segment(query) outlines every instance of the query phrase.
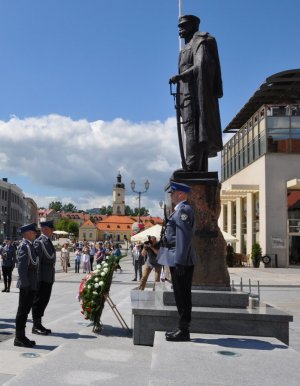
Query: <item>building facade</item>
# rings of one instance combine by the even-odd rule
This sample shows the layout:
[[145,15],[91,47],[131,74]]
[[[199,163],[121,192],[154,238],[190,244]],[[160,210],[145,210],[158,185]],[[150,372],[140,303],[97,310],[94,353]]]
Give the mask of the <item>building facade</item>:
[[245,105],[223,132],[234,133],[233,137],[223,146],[221,172],[222,178],[220,228],[230,234],[236,237],[235,251],[239,253],[250,254],[253,245],[256,241],[261,245],[263,253],[270,256],[274,265],[285,267],[300,264],[300,194],[300,165],[300,70],[290,70],[270,76],[266,81]]
[[20,238],[18,230],[24,223],[28,222],[32,219],[37,219],[37,206],[33,199],[24,197],[24,193],[17,185],[9,183],[7,178],[3,178],[0,181],[0,242],[7,238],[10,238],[14,240]]

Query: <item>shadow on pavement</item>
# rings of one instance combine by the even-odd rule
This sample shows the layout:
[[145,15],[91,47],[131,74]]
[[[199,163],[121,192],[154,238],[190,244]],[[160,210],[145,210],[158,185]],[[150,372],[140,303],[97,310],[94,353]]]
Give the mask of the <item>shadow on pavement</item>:
[[231,338],[209,339],[205,339],[197,338],[195,339],[191,339],[192,342],[197,343],[201,343],[222,346],[222,347],[233,348],[248,349],[263,350],[286,349],[289,347],[283,344],[273,344],[269,342],[260,340],[243,338]]
[[83,335],[78,333],[51,333],[51,336],[62,337],[60,338],[69,339],[96,339],[96,336],[87,335]]
[[131,338],[132,336],[132,329],[130,329],[128,330],[121,327],[116,327],[109,325],[107,325],[103,324],[101,332],[97,335],[100,335],[108,337],[110,336],[121,337]]

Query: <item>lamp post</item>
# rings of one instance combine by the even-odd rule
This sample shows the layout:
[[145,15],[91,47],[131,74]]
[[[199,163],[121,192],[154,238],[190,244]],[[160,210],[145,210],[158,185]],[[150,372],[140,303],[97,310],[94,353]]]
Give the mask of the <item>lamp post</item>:
[[136,184],[134,180],[132,180],[130,184],[133,192],[138,194],[139,206],[139,212],[138,221],[140,224],[140,207],[141,199],[141,195],[147,192],[149,188],[150,184],[150,183],[147,178],[144,184],[145,188],[145,190],[143,191],[136,191],[135,188]]

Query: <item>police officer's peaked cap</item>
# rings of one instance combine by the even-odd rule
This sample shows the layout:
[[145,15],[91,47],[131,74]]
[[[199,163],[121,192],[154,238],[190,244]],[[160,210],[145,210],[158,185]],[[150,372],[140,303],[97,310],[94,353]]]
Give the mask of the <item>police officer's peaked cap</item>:
[[19,229],[20,233],[24,233],[28,231],[33,231],[37,232],[37,224],[35,223],[29,223],[31,224],[26,224],[20,227]]
[[55,229],[54,228],[54,224],[52,220],[50,221],[44,221],[40,222],[40,226],[43,227],[47,227]]
[[190,185],[189,187],[188,185],[181,183],[175,182],[171,182],[170,186],[170,190],[173,191],[181,191],[187,193],[191,191]]
[[200,18],[196,17],[198,16],[190,15],[184,15],[180,17],[179,18],[178,26],[179,26],[184,23],[193,23],[199,26],[200,22]]

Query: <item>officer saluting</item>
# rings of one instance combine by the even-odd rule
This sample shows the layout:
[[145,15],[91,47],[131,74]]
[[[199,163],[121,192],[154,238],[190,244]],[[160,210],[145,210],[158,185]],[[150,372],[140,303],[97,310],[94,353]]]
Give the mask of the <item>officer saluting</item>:
[[29,340],[25,335],[25,329],[28,315],[31,309],[38,281],[37,274],[38,276],[38,257],[32,244],[37,234],[35,222],[21,227],[19,231],[23,234],[23,239],[17,251],[17,262],[19,278],[18,279],[17,286],[20,290],[19,295],[19,303],[16,318],[16,334],[14,342],[14,346],[27,347],[31,348],[35,345],[35,341]]
[[191,297],[191,292],[192,280],[196,255],[192,245],[192,238],[194,231],[194,212],[187,200],[188,194],[191,190],[189,186],[183,183],[171,182],[170,186],[171,200],[175,206],[174,211],[169,218],[166,225],[163,241],[164,246],[160,248],[158,260],[159,264],[169,266],[171,274],[175,300],[179,315],[179,320],[178,329],[170,332],[166,332],[166,341],[190,341],[189,326],[191,319],[191,312],[192,308]]
[[42,324],[42,317],[50,299],[52,288],[55,278],[56,251],[52,243],[51,239],[54,229],[53,221],[40,222],[41,230],[41,235],[34,242],[34,247],[39,259],[39,274],[38,276],[39,280],[38,291],[36,292],[32,308],[33,324],[32,333],[42,335],[48,335],[52,330],[45,328]]

